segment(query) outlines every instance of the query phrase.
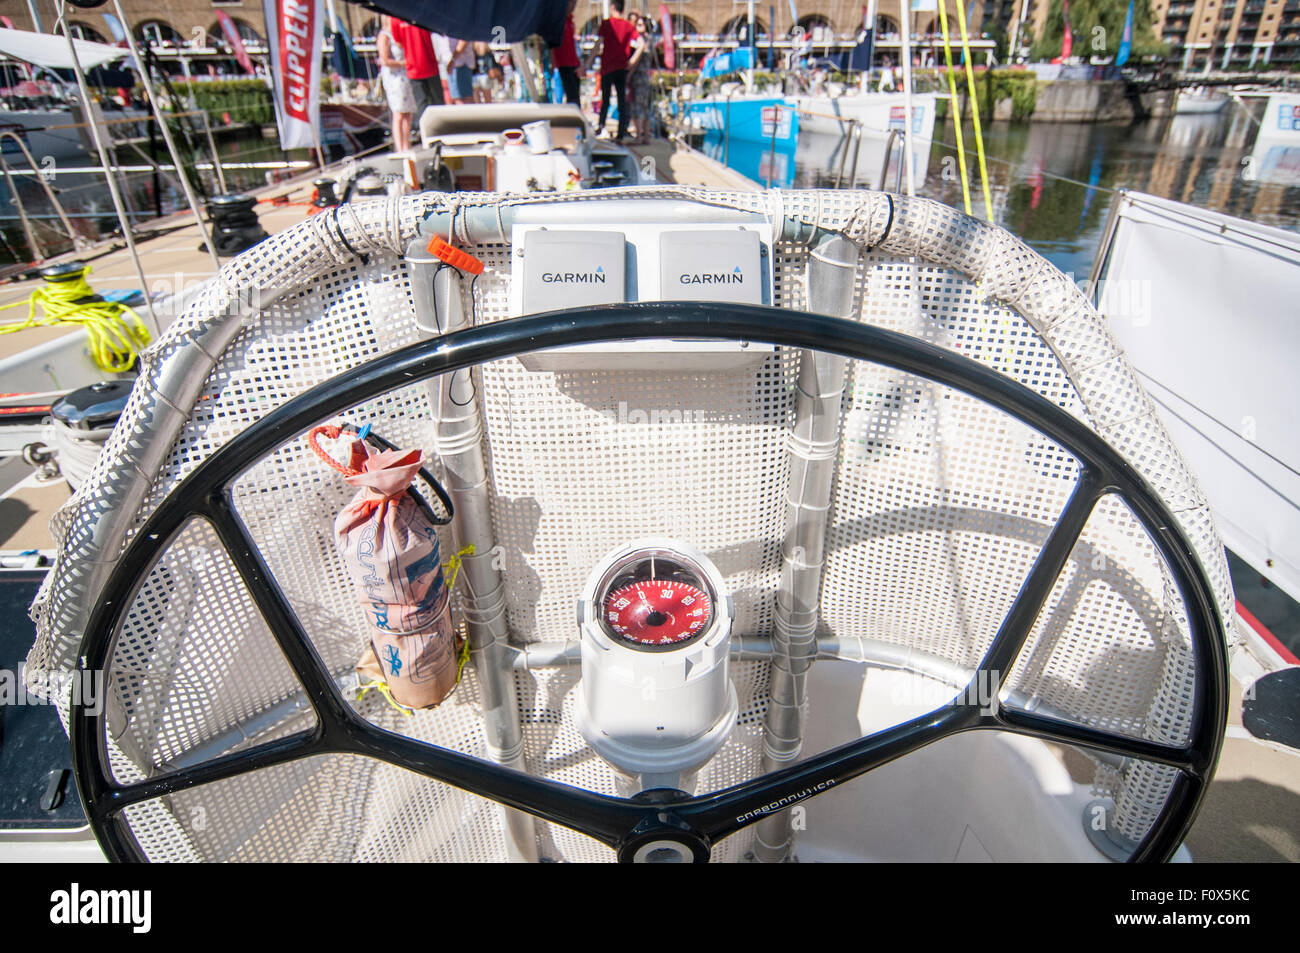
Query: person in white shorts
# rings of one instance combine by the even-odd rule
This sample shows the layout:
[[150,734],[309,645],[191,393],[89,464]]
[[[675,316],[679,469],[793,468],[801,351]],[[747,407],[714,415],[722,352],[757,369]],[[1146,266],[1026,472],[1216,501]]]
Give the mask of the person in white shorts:
[[403,48],[394,40],[391,28],[391,17],[384,17],[384,26],[378,37],[377,48],[380,69],[380,77],[393,118],[392,125],[393,151],[402,152],[409,149],[413,117],[416,107],[413,87],[407,74]]

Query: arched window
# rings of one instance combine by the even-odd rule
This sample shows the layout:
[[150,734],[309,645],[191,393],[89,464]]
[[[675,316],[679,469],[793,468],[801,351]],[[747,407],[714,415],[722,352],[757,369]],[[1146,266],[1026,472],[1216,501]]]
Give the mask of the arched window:
[[596,16],[588,19],[579,32],[579,36],[584,37],[595,37],[602,21],[602,17]]
[[[265,40],[251,25],[240,19],[232,18],[232,22],[241,40],[246,47],[265,47]],[[211,42],[227,46],[225,33],[218,21],[212,25],[209,30]]]
[[882,15],[878,15],[876,19],[875,30],[877,37],[886,36],[896,36],[900,34],[899,24],[897,20],[891,17]]
[[802,17],[798,20],[798,24],[805,32],[810,33],[813,43],[818,44],[835,40],[834,31],[830,21],[826,16],[819,14],[811,14]]
[[[69,26],[74,39],[79,39],[92,42],[103,43],[109,42],[103,35],[88,25],[77,21],[72,21]],[[61,34],[62,29],[58,30]]]
[[748,21],[746,16],[742,15],[728,20],[723,26],[720,32],[719,39],[723,41],[737,41],[743,45],[747,42],[756,42],[761,38],[766,38],[767,32],[767,27],[760,18],[754,17],[754,28],[755,36],[751,38],[747,37],[748,29]]
[[679,14],[671,14],[671,20],[673,33],[675,37],[689,37],[699,35],[700,31],[698,25],[689,17]]
[[179,47],[185,45],[185,39],[167,23],[159,20],[150,20],[138,24],[135,29],[136,40],[151,46],[164,46]]
[[361,27],[360,37],[364,39],[373,39],[377,37],[383,26],[383,22],[381,17],[372,17]]

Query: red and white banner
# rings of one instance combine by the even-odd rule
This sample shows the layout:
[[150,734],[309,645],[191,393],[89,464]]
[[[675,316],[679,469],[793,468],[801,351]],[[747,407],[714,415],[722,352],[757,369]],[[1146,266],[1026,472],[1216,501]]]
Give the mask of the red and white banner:
[[263,0],[267,26],[273,90],[281,145],[284,149],[316,147],[318,138],[322,49],[323,45],[322,0]]
[[251,75],[256,73],[252,62],[243,44],[242,39],[234,23],[226,12],[222,10],[217,10],[215,15],[225,37],[241,68]]

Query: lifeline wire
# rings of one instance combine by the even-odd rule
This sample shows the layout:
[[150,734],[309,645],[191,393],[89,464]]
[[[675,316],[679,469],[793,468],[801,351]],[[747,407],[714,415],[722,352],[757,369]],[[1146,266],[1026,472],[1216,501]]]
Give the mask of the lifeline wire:
[[961,119],[959,112],[959,102],[953,70],[950,35],[946,14],[946,1],[938,3],[946,66],[946,76],[949,88],[951,107],[954,112],[954,125],[956,136],[956,145],[965,214],[972,215],[972,209]]

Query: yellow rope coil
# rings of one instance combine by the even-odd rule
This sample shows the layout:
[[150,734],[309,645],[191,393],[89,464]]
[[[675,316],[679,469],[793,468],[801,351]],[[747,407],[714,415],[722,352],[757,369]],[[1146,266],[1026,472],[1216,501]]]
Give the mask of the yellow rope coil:
[[[151,342],[149,331],[135,311],[122,303],[99,300],[88,300],[96,295],[86,279],[91,269],[86,265],[80,273],[57,282],[48,282],[32,291],[27,302],[29,314],[26,320],[0,324],[0,333],[10,333],[31,327],[79,324],[86,328],[89,339],[91,356],[97,366],[106,373],[122,373],[131,369],[139,352]],[[20,307],[25,303],[21,301],[0,307],[0,311]],[[37,317],[38,304],[43,312]]]

